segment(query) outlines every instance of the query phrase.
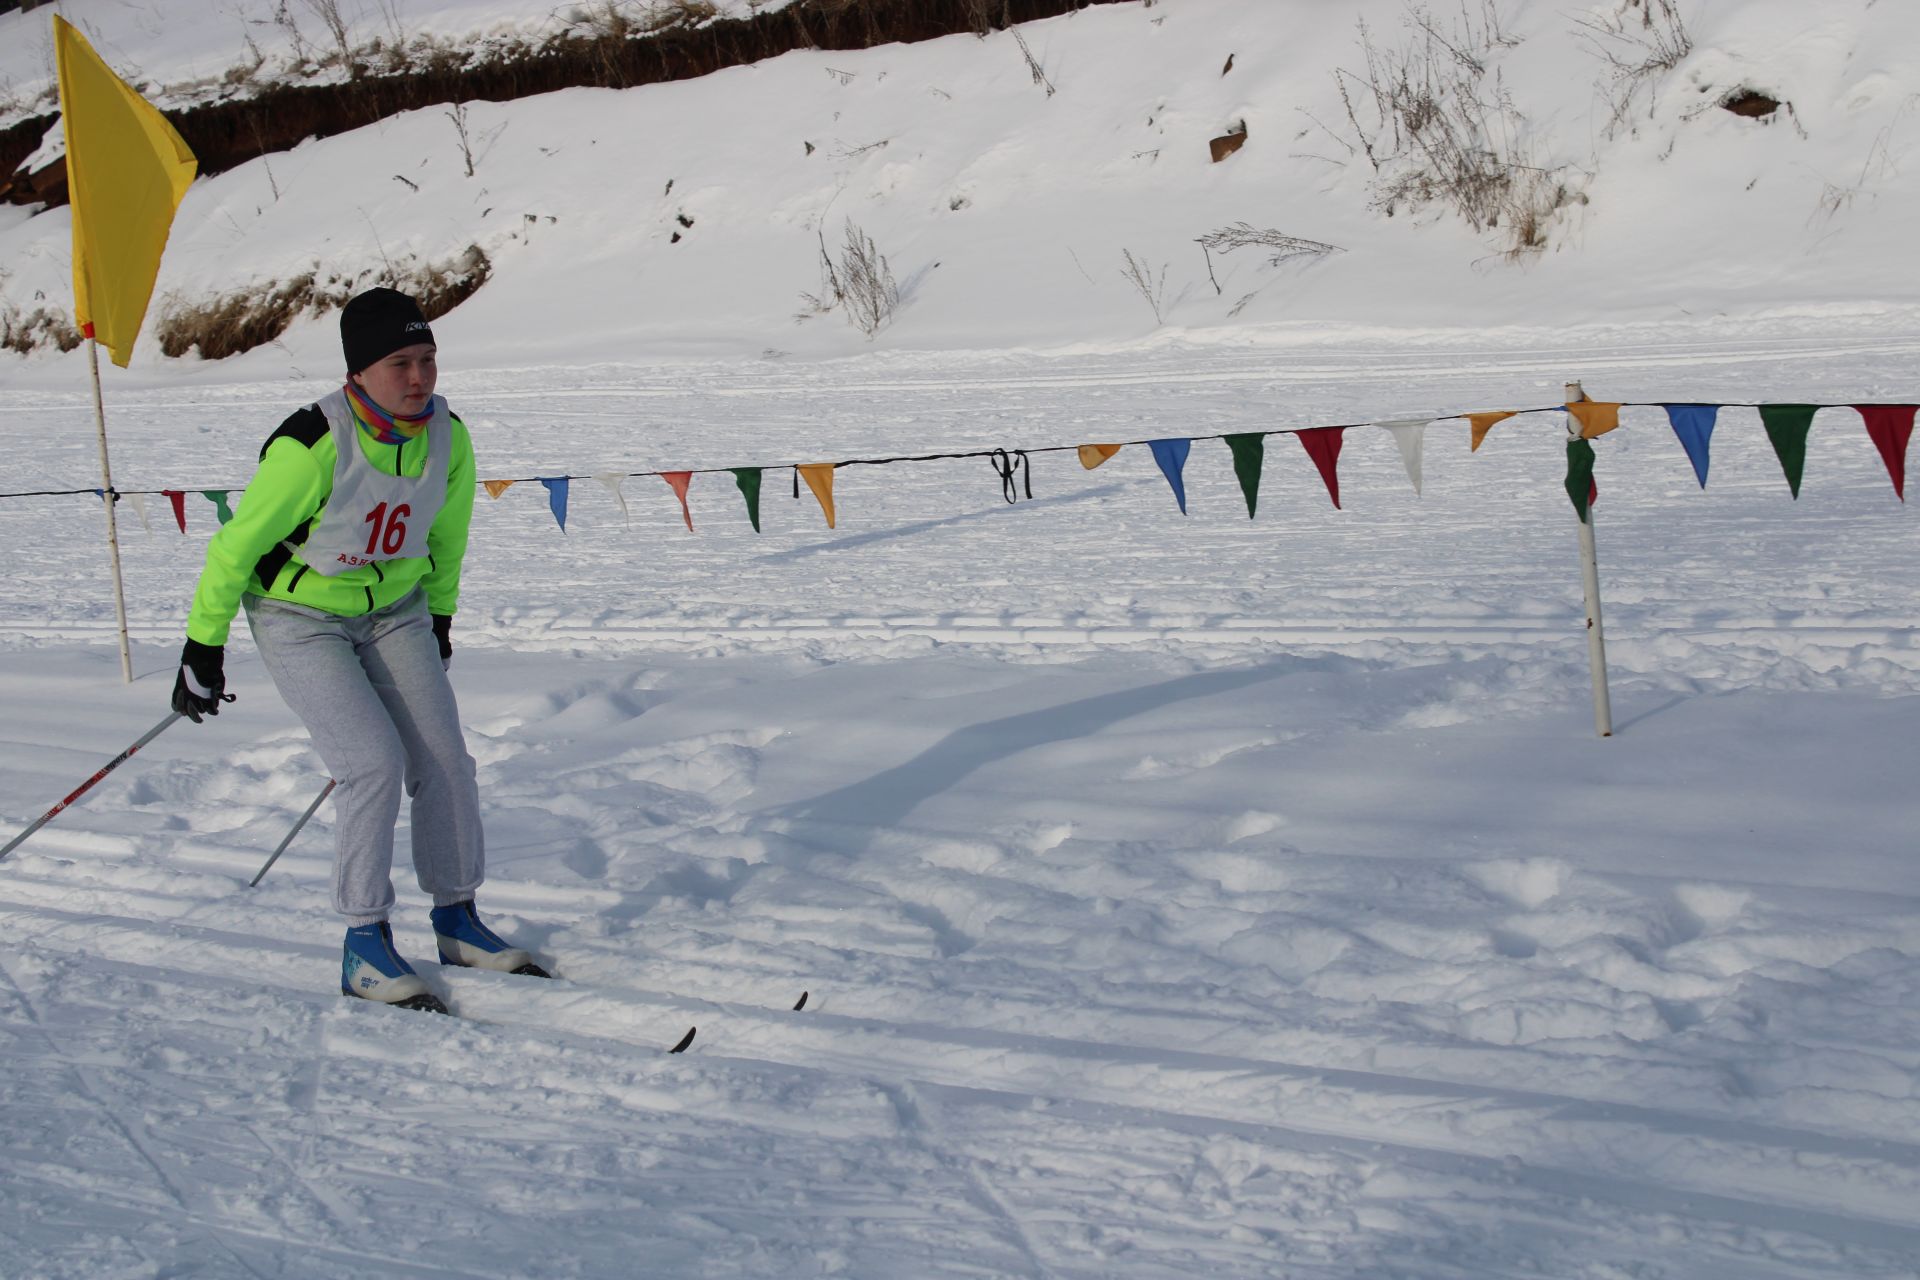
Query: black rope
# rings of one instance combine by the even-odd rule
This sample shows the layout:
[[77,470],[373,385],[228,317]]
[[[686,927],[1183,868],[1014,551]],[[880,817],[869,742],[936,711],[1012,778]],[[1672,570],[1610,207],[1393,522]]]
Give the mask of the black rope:
[[1002,483],[1004,500],[1010,505],[1016,503],[1020,494],[1015,482],[1016,471],[1020,474],[1024,487],[1024,495],[1028,500],[1032,500],[1030,460],[1026,450],[1016,449],[1011,452],[1003,448],[994,450],[987,455]]

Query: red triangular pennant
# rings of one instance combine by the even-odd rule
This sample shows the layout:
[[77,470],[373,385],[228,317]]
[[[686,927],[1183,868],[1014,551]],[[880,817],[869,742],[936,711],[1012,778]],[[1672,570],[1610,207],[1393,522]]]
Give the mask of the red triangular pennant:
[[688,489],[692,475],[691,471],[660,472],[662,478],[677,496],[681,505],[686,526],[689,532],[694,531],[688,504]]
[[1337,468],[1337,461],[1343,439],[1345,427],[1321,427],[1301,430],[1295,434],[1320,472],[1336,509],[1340,508]]
[[1885,463],[1897,495],[1904,501],[1904,462],[1915,420],[1916,405],[1855,405],[1862,416],[1869,434]]
[[186,534],[184,491],[167,489],[162,491],[163,495],[168,499],[172,508],[176,522],[182,534]]

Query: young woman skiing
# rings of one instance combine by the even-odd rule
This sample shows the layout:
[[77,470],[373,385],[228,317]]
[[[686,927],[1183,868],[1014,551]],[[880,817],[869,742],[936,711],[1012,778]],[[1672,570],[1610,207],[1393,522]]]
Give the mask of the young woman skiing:
[[403,792],[411,798],[412,857],[418,882],[435,904],[430,918],[442,962],[547,977],[523,949],[509,946],[478,920],[473,898],[484,877],[484,847],[475,774],[446,672],[476,480],[470,433],[436,394],[436,342],[418,303],[399,291],[376,287],[349,300],[340,318],[347,377],[343,387],[293,414],[269,437],[236,515],[212,538],[193,602],[171,705],[194,722],[218,712],[224,689],[223,650],[235,612],[244,607],[257,649],[278,691],[306,727],[337,787],[333,906],[347,921],[341,984],[344,994],[407,1007],[446,1012],[393,944],[388,915],[395,898],[390,875],[396,821]]

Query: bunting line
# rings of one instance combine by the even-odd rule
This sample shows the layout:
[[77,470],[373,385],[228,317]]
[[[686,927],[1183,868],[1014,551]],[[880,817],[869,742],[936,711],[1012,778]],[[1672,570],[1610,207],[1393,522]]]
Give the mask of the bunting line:
[[[1900,496],[1904,498],[1904,459],[1911,426],[1898,415],[1915,402],[1862,403],[1621,401],[1589,402],[1508,410],[1444,413],[1422,418],[1384,419],[1187,437],[1188,442],[1220,440],[1239,450],[1249,438],[1341,432],[1348,428],[1370,426],[1404,427],[1458,420],[1470,425],[1476,450],[1494,424],[1510,418],[1571,412],[1581,422],[1581,437],[1589,439],[1617,428],[1619,409],[1636,408],[1674,409],[1707,410],[1746,408],[1761,411],[1793,491],[1797,496],[1804,459],[1806,429],[1815,410],[1854,408],[1865,421]],[[1075,452],[1089,469],[1105,462],[1127,446],[1154,447],[1155,437],[1089,446],[1083,444],[1038,446],[1015,451],[999,448],[847,459],[829,463],[793,463],[551,476],[527,476],[479,481],[491,497],[498,498],[514,484],[540,482],[547,490],[556,521],[564,532],[569,481],[591,479],[608,485],[625,478],[660,477],[672,486],[681,475],[732,474],[757,517],[758,483],[747,475],[768,470],[795,470],[797,482],[804,469],[960,460],[973,458],[1004,459],[1013,451],[1024,455]],[[177,524],[185,531],[184,495],[197,492],[215,503],[217,516],[230,516],[223,498],[245,487],[236,485],[219,488],[110,489],[113,499],[161,495],[172,503]],[[1713,419],[1675,426],[1704,485],[1706,441]],[[0,492],[0,499],[106,494],[96,487]],[[1416,455],[1402,445],[1416,493],[1420,488]],[[1409,433],[1395,429],[1395,439],[1405,441]],[[1318,441],[1336,438],[1324,434],[1307,438]]]
[[[842,459],[829,464],[837,467],[870,466],[983,458],[991,460],[1009,449],[999,447],[936,453]],[[618,475],[622,478],[664,477],[668,470],[646,470],[623,473],[587,473],[559,476],[527,476],[479,481],[496,498],[507,486],[538,481],[600,479],[602,475]],[[748,469],[777,471],[815,464],[782,462],[762,464],[757,468],[726,466],[674,470],[693,475],[736,473]],[[1311,426],[1276,428],[1247,433],[1224,433],[1187,437],[1190,441],[1227,440],[1230,434],[1285,435],[1330,428],[1328,426]],[[0,492],[0,498],[44,496],[66,496],[95,493],[95,487],[60,490]],[[1079,451],[1083,445],[1034,446],[1020,450],[1028,455]],[[1509,416],[1565,412],[1563,403],[1549,406],[1509,411]],[[1125,446],[1151,446],[1152,439],[1142,438],[1096,447],[1118,451]],[[1431,423],[1468,418],[1467,413],[1440,413],[1418,420]],[[115,488],[116,495],[123,496],[135,492],[151,494],[169,492],[161,489],[137,490]],[[1376,419],[1329,425],[1340,428],[1375,425]],[[243,490],[245,485],[231,485],[228,490]]]

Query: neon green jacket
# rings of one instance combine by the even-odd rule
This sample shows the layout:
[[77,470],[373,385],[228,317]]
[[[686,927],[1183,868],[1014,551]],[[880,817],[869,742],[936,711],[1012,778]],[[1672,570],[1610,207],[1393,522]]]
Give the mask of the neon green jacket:
[[[311,405],[289,417],[263,446],[258,467],[233,516],[211,539],[188,619],[187,637],[206,645],[224,645],[244,593],[282,600],[345,617],[362,615],[401,600],[417,586],[424,586],[431,614],[451,616],[455,613],[475,494],[476,468],[470,434],[460,419],[454,417],[446,500],[428,533],[429,555],[354,568],[333,576],[307,571],[280,543],[290,539],[298,543],[308,522],[318,516],[330,496],[337,454],[324,414]],[[360,431],[356,436],[366,458],[381,472],[416,477],[423,473],[429,452],[426,434],[397,446],[379,444]]]

